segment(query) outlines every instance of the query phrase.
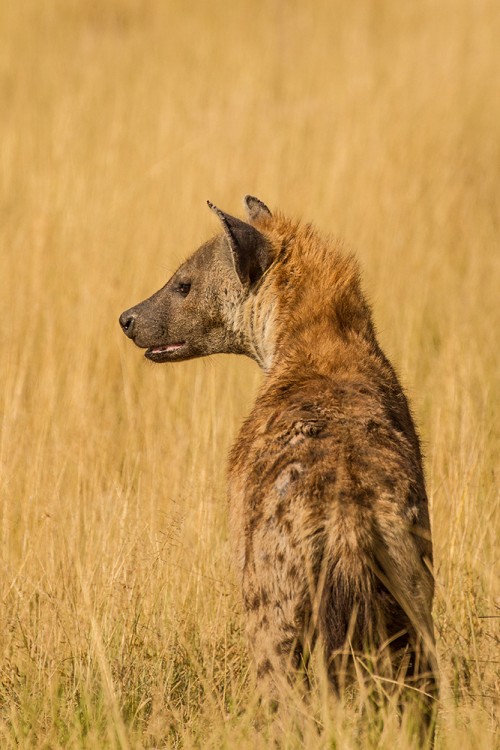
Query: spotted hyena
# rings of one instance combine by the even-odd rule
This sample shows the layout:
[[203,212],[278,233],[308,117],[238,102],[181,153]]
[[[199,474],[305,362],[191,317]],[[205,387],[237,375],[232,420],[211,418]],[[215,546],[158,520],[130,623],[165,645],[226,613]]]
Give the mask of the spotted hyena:
[[433,687],[434,638],[431,611],[433,596],[432,549],[428,509],[419,441],[405,396],[392,366],[377,343],[370,309],[361,290],[357,263],[336,241],[326,240],[312,227],[273,213],[258,198],[245,197],[246,222],[210,206],[220,220],[222,232],[201,246],[157,293],[119,316],[123,331],[155,362],[174,362],[222,352],[248,355],[261,366],[266,376],[253,409],[243,425],[229,458],[229,489],[231,534],[260,693],[274,701],[304,668],[315,643],[320,640],[332,686],[341,688],[355,659],[369,657],[370,670],[429,692]]

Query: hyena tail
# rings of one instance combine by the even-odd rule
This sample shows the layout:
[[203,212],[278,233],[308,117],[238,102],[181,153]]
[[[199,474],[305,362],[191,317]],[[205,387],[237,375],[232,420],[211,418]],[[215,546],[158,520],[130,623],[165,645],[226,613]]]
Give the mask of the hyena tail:
[[372,587],[371,576],[357,579],[335,566],[326,579],[319,615],[319,634],[323,642],[329,679],[335,690],[340,692],[353,681],[356,672],[355,659],[368,649],[376,631],[378,611],[374,604],[374,593]]
[[352,686],[359,686],[365,709],[378,710],[390,700],[397,704],[399,714],[405,716],[411,730],[419,737],[422,747],[431,747],[433,743],[438,695],[437,674],[430,608],[431,600],[425,593],[425,585],[419,590],[405,588],[403,581],[409,582],[404,569],[392,570],[386,559],[382,568],[379,554],[375,562],[362,565],[359,558],[346,569],[337,561],[326,574],[318,621],[318,631],[324,646],[328,677],[333,688],[339,695]]
[[386,560],[382,569],[379,558],[376,563],[368,563],[354,571],[351,565],[347,571],[339,564],[333,565],[325,578],[325,586],[319,613],[318,630],[324,645],[329,680],[336,691],[341,691],[353,681],[376,684],[383,689],[394,684],[399,685],[402,692],[406,689],[428,697],[423,702],[433,704],[437,691],[436,670],[430,606],[425,597],[410,589],[406,592],[401,582],[406,576],[399,570],[392,575]]

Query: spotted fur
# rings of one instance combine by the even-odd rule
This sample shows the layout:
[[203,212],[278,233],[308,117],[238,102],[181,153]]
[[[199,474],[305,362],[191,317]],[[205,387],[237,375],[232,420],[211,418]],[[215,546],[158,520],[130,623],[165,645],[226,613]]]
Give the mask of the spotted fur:
[[[220,352],[243,353],[257,361],[266,375],[252,411],[244,423],[230,455],[228,476],[231,536],[257,682],[262,695],[275,702],[305,668],[309,655],[319,638],[332,686],[339,690],[352,673],[353,659],[369,655],[377,674],[408,683],[429,694],[435,691],[434,637],[431,612],[433,596],[431,532],[419,441],[405,396],[393,368],[378,345],[370,310],[360,286],[358,265],[337,240],[325,239],[312,227],[271,212],[260,200],[246,197],[246,223],[212,207],[221,221],[224,232],[198,250],[157,294],[121,316],[122,327],[140,346],[160,352],[158,361],[171,361]],[[174,295],[181,278],[191,286],[184,304]],[[166,351],[177,342],[184,342],[182,350]]]

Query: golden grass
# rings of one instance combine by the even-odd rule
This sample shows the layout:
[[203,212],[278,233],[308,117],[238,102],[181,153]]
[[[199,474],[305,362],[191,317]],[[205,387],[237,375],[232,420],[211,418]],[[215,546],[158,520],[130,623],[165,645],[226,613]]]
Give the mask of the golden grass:
[[4,748],[267,747],[273,739],[286,748],[411,748],[415,743],[389,712],[381,720],[329,700],[319,680],[308,708],[298,703],[284,716],[257,729],[237,591],[230,570],[224,484],[225,454],[260,380],[256,365],[230,357],[163,367],[148,365],[117,328],[117,314],[159,287],[181,259],[217,228],[205,198],[236,214],[245,192],[340,235],[358,252],[384,347],[395,363],[409,391],[425,445],[435,545],[437,584],[435,615],[443,686],[437,748],[494,748],[499,693],[498,564],[498,454],[500,99],[500,14],[496,0],[252,2],[131,0],[19,0],[0,3],[0,374],[0,594],[0,746]]

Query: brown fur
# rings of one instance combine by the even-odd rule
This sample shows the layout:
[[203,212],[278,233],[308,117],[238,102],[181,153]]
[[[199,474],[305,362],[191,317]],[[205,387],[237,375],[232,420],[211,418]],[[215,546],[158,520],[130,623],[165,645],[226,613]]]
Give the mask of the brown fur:
[[[272,213],[258,200],[247,196],[248,223],[216,210],[225,233],[205,245],[187,261],[161,291],[120,318],[125,331],[158,362],[225,351],[247,354],[261,364],[267,375],[254,406],[242,428],[228,460],[231,533],[258,682],[263,695],[276,700],[303,667],[319,636],[333,687],[339,688],[348,678],[354,656],[369,657],[378,675],[410,683],[427,693],[434,691],[434,642],[431,612],[433,595],[432,552],[428,509],[419,443],[406,399],[394,371],[376,341],[370,310],[361,290],[357,263],[335,240],[326,241],[313,228]],[[174,295],[182,276],[192,284],[183,306]]]

